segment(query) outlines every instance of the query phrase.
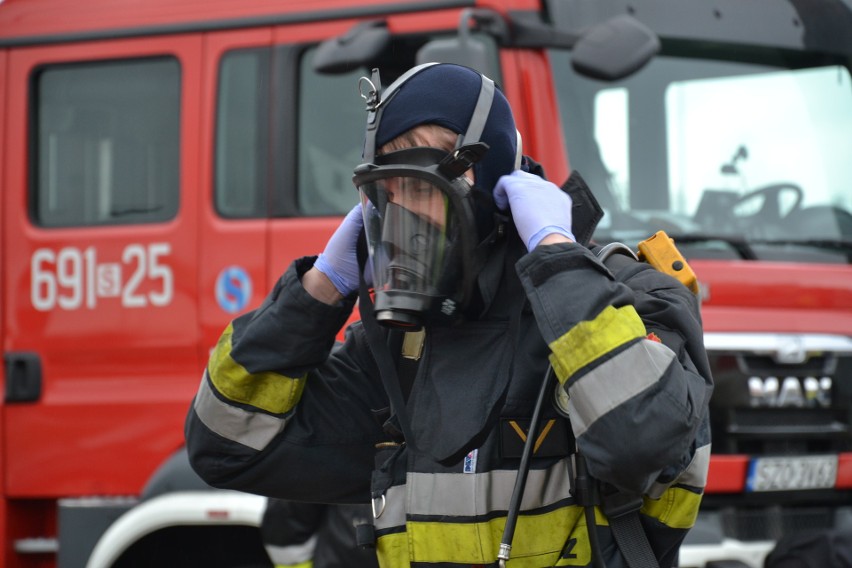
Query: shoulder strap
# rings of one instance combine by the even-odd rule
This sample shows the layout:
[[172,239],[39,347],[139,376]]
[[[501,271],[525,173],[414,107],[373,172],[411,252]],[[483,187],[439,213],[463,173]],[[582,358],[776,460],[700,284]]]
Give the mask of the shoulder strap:
[[641,495],[624,493],[607,484],[600,483],[598,495],[600,500],[602,509],[608,520],[615,540],[627,563],[630,568],[659,568],[659,563],[651,547],[639,516],[639,512],[643,503]]
[[[373,303],[363,276],[363,266],[367,260],[366,241],[362,230],[357,247],[357,256],[360,268],[359,289],[359,306],[362,316],[362,322],[368,339],[367,344],[375,359],[383,385],[388,395],[391,409],[391,416],[395,415],[401,429],[406,444],[413,449],[416,447],[410,426],[405,402],[405,398],[401,389],[394,358],[391,354],[390,347],[387,343],[388,339],[380,327],[373,314]],[[396,338],[391,336],[391,341]]]

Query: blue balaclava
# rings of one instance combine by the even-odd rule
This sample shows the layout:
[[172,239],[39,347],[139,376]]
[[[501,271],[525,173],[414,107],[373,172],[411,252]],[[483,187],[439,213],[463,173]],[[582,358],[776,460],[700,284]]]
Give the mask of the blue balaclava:
[[[466,132],[479,96],[482,80],[480,73],[469,68],[454,64],[437,64],[425,68],[405,81],[384,109],[376,136],[376,149],[415,127],[424,124],[436,124],[459,134]],[[517,149],[517,132],[510,105],[501,91],[496,89],[489,114],[480,138],[489,148],[483,159],[474,165],[475,187],[477,194],[477,228],[481,238],[489,233],[493,225],[494,206],[492,192],[499,178],[515,169]],[[475,141],[465,139],[465,144]]]

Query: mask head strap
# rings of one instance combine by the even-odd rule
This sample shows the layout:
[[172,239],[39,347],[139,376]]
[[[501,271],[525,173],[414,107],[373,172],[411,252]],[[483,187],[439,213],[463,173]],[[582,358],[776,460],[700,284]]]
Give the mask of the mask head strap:
[[[368,114],[364,153],[364,162],[371,163],[375,160],[376,145],[375,138],[384,108],[399,90],[402,84],[421,71],[438,63],[426,63],[410,69],[403,74],[384,91],[381,90],[381,82],[379,70],[374,67],[370,80],[363,76],[358,83],[361,96],[367,103]],[[369,89],[365,95],[364,91],[364,83],[369,83]]]
[[468,126],[467,132],[461,137],[457,143],[457,147],[478,142],[484,130],[491,108],[494,96],[495,86],[494,82],[490,79],[480,74],[481,80],[481,84],[479,96]]
[[[408,70],[389,86],[385,91],[381,91],[381,81],[378,69],[373,69],[371,78],[362,77],[358,83],[360,95],[366,100],[368,113],[364,152],[364,163],[371,163],[375,160],[376,144],[376,136],[383,111],[387,104],[398,92],[402,85],[415,75],[428,68],[439,64],[434,62],[419,65]],[[494,97],[495,85],[493,81],[480,73],[481,83],[480,92],[466,132],[459,136],[456,147],[479,142],[489,116]]]

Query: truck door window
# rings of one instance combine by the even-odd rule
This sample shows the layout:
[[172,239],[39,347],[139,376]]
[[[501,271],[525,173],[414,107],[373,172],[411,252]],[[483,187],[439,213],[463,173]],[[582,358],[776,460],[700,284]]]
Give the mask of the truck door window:
[[30,209],[34,222],[43,227],[87,226],[161,222],[176,216],[179,199],[179,133],[180,73],[179,63],[171,57],[139,60],[111,61],[42,67],[34,76],[34,140],[32,162],[35,168],[34,182],[30,194]]
[[[284,65],[268,47],[229,51],[221,60],[218,85],[215,153],[215,203],[217,212],[225,218],[262,218],[278,215],[320,216],[345,214],[357,201],[357,194],[351,181],[353,170],[360,163],[365,115],[357,89],[357,79],[367,73],[366,68],[343,74],[325,75],[314,72],[311,61],[315,48],[306,49],[299,60],[299,72],[293,74],[298,102],[293,111],[281,111],[279,119],[273,119],[271,108],[282,106],[282,100],[292,95],[273,79],[275,66]],[[282,171],[284,196],[275,197],[290,204],[283,213],[271,213],[269,192],[273,186],[270,158],[289,164],[281,152],[295,152],[295,171]],[[291,195],[293,181],[296,195]],[[279,69],[277,73],[291,74]],[[288,138],[295,136],[295,144]]]
[[298,149],[298,203],[300,211],[307,215],[334,215],[347,213],[357,201],[357,194],[351,181],[354,168],[360,163],[366,115],[357,87],[359,77],[369,74],[366,68],[340,74],[316,74],[311,63],[315,49],[306,52],[302,59],[299,78]]
[[[431,40],[449,38],[449,33],[431,34],[396,35],[392,38],[388,47],[379,56],[360,67],[349,72],[336,74],[320,74],[314,70],[312,62],[316,47],[306,49],[300,60],[297,126],[298,171],[297,198],[298,211],[305,215],[337,215],[346,213],[357,201],[357,195],[351,180],[354,168],[361,162],[366,120],[365,104],[358,91],[358,78],[369,75],[373,67],[380,68],[382,82],[385,87],[412,66],[433,59],[435,52],[429,50]],[[489,35],[476,33],[470,39],[481,45],[493,77],[499,84],[500,74],[496,42]]]
[[[223,55],[219,69],[215,145],[215,205],[218,213],[225,218],[251,218],[343,215],[357,202],[357,193],[351,181],[354,169],[361,161],[366,116],[364,102],[358,92],[358,80],[374,67],[380,68],[385,86],[418,62],[418,51],[437,35],[414,34],[395,36],[385,51],[360,67],[341,73],[319,73],[312,64],[317,46],[286,45],[232,50]],[[488,52],[497,62],[496,47],[491,41]]]
[[224,218],[256,218],[265,217],[267,213],[267,181],[269,145],[269,86],[270,74],[269,63],[270,53],[268,48],[234,50],[223,57],[220,68],[217,103],[215,178],[214,198],[216,209]]

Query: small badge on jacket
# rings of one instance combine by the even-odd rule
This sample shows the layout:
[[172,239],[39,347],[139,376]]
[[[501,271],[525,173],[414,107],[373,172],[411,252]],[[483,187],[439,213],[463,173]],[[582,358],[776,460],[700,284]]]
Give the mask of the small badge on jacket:
[[475,473],[477,461],[478,449],[474,449],[465,456],[463,464],[463,473]]

